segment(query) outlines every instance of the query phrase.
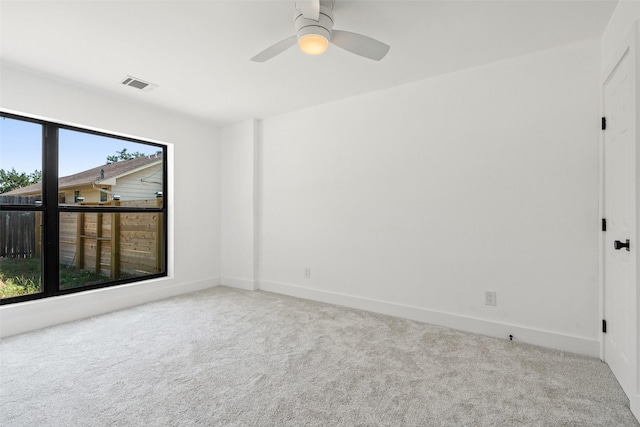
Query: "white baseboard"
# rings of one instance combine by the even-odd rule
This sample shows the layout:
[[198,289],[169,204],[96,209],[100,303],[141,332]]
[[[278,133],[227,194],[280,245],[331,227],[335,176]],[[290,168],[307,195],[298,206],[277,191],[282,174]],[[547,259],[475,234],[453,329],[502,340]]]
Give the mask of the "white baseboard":
[[341,294],[270,281],[259,281],[259,289],[266,291],[369,311],[451,328],[474,333],[506,339],[512,334],[516,341],[599,358],[600,352],[600,341],[519,326],[421,308],[365,298],[357,296]]
[[6,337],[47,327],[82,319],[134,306],[175,296],[214,287],[220,285],[220,277],[215,277],[204,280],[187,283],[177,283],[175,279],[167,278],[156,279],[124,285],[97,289],[89,291],[7,305],[0,307],[0,338]]
[[245,290],[253,291],[257,290],[257,285],[255,280],[251,279],[240,278],[230,277],[221,277],[221,285],[233,288]]

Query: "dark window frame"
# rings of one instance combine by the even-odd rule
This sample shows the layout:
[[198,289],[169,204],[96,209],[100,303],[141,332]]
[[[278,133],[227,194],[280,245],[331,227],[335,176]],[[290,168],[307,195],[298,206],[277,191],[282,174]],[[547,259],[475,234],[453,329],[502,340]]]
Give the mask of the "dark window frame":
[[[99,194],[99,202],[107,202],[108,200],[108,193],[103,191],[100,191]],[[108,188],[106,187],[101,187],[101,190],[108,190]]]
[[[164,277],[168,276],[168,209],[167,204],[168,170],[167,147],[158,143],[101,132],[23,116],[0,111],[0,118],[6,118],[34,123],[42,125],[42,203],[34,205],[0,205],[0,211],[42,211],[42,247],[41,262],[42,292],[32,294],[0,299],[0,305],[10,304],[39,299],[138,282]],[[163,202],[161,207],[96,206],[62,205],[58,203],[59,190],[58,185],[58,134],[60,129],[69,130],[157,147],[163,154],[162,172],[163,176]],[[161,214],[162,242],[161,272],[147,275],[109,281],[68,289],[60,289],[59,282],[59,221],[61,212],[95,212],[108,213],[157,212]]]

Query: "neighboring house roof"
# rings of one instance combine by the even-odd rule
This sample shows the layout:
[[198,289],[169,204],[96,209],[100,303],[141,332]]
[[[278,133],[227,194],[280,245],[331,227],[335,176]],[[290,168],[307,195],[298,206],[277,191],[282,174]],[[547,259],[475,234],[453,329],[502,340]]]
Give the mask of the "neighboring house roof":
[[[63,189],[95,184],[111,185],[115,185],[115,180],[119,178],[149,167],[162,162],[162,152],[154,155],[146,156],[128,160],[115,162],[90,169],[71,175],[59,178],[59,189]],[[41,182],[3,193],[5,195],[40,194],[42,190]]]

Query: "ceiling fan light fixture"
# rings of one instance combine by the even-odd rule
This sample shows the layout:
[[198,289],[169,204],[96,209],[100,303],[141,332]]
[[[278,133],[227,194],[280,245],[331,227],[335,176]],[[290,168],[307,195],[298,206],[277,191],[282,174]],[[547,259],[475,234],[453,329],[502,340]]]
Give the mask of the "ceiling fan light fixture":
[[322,54],[327,50],[329,43],[328,39],[322,35],[314,34],[308,34],[301,37],[298,41],[299,47],[303,53],[310,55],[318,55]]
[[347,51],[368,59],[379,61],[389,52],[390,46],[370,37],[360,34],[347,31],[333,30],[333,0],[294,0],[295,9],[294,16],[294,23],[296,34],[278,42],[254,56],[250,61],[257,62],[264,62],[285,51],[297,43],[303,53],[311,55],[319,55],[326,52],[329,42]]

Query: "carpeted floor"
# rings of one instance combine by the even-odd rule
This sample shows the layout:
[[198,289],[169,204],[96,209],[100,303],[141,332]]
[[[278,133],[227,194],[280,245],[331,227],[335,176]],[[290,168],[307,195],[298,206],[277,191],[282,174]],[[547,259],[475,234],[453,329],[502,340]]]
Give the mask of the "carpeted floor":
[[366,312],[261,292],[249,292],[220,287],[5,339],[0,343],[0,425],[5,426],[386,426],[550,426],[569,425],[592,426],[638,426],[623,393],[606,364],[594,359]]

